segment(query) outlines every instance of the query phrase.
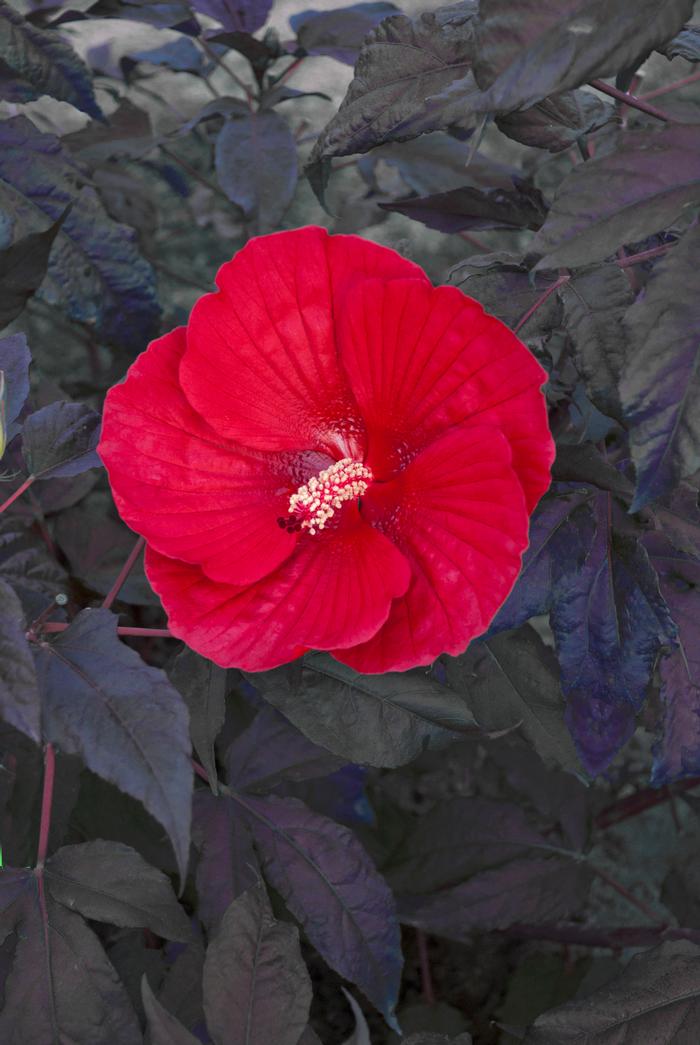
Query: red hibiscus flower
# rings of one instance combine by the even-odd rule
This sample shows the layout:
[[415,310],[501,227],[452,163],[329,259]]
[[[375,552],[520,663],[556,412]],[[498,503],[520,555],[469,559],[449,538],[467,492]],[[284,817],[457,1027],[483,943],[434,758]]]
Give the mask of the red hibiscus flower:
[[511,331],[454,287],[433,287],[420,268],[386,248],[354,236],[329,236],[322,228],[309,227],[253,239],[217,273],[218,291],[198,300],[187,325],[153,342],[107,396],[100,449],[121,518],[147,540],[146,571],[167,612],[172,633],[220,665],[259,671],[283,664],[309,649],[322,649],[362,672],[401,670],[429,662],[442,653],[458,654],[486,628],[513,586],[527,542],[529,514],[549,484],[553,449],[541,387],[547,375]]

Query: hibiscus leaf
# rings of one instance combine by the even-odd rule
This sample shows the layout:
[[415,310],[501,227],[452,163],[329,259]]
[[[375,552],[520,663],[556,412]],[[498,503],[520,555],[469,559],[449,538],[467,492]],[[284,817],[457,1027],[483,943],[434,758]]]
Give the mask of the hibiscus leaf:
[[17,420],[29,393],[29,367],[31,363],[31,355],[25,334],[17,333],[0,338],[0,459],[3,457],[6,447],[21,427]]
[[191,0],[191,7],[197,12],[208,16],[219,22],[225,30],[243,32],[251,34],[262,28],[267,20],[273,5],[273,0]]
[[700,25],[686,25],[675,37],[657,49],[669,59],[681,57],[690,62],[700,62]]
[[81,913],[84,917],[123,927],[146,927],[166,939],[187,941],[190,935],[189,920],[175,898],[169,881],[163,873],[150,865],[132,847],[111,841],[96,840],[88,843],[64,846],[47,861],[45,873],[50,894],[58,902]]
[[312,741],[343,759],[383,767],[394,767],[408,762],[423,750],[445,744],[454,739],[459,731],[471,731],[476,727],[471,713],[462,699],[430,678],[424,671],[362,675],[341,664],[325,653],[312,653],[290,666],[247,676],[268,702],[272,704]]
[[329,11],[306,10],[291,16],[289,20],[291,27],[296,34],[299,47],[308,54],[328,56],[353,66],[366,36],[382,19],[401,12],[397,6],[384,0],[376,2],[363,2]]
[[665,942],[651,950],[634,956],[620,975],[583,999],[570,1001],[538,1017],[524,1039],[524,1045],[570,1045],[582,1041],[606,1041],[667,1042],[693,1039],[685,1034],[685,1029],[695,1026],[700,1018],[700,947],[685,940]]
[[611,153],[577,166],[561,183],[555,195],[546,221],[531,243],[532,253],[545,255],[538,263],[537,268],[577,267],[602,259],[612,254],[623,244],[635,242],[670,225],[686,205],[700,200],[700,139],[696,125],[674,124],[660,131],[633,132],[620,136],[620,146]]
[[666,501],[654,506],[653,513],[658,520],[665,535],[675,548],[695,558],[700,560],[700,508],[698,504],[698,490],[685,483],[681,483]]
[[626,423],[629,428],[632,457],[637,473],[636,493],[631,509],[635,511],[652,501],[671,492],[680,480],[700,469],[700,413],[696,407],[700,389],[700,301],[695,291],[700,260],[700,227],[690,229],[668,256],[655,267],[642,298],[629,309],[625,318],[630,348],[620,381],[620,392]]
[[0,252],[0,289],[2,296],[0,303],[0,329],[4,328],[22,312],[28,300],[40,285],[46,274],[51,247],[64,220],[65,212],[60,218],[45,230],[28,234],[10,245]]
[[527,110],[497,116],[495,121],[499,130],[513,140],[529,146],[545,149],[553,153],[559,152],[571,147],[583,136],[598,129],[615,118],[615,108],[588,90],[573,90],[549,96]]
[[46,278],[41,286],[41,296],[50,302],[64,301],[71,318],[94,326],[98,335],[117,345],[131,349],[143,347],[148,339],[157,333],[161,311],[156,298],[154,271],[136,249],[133,229],[111,220],[93,188],[86,185],[87,175],[56,136],[39,132],[26,117],[15,117],[0,123],[0,222],[5,218],[14,229],[15,236],[44,231],[59,220],[72,203],[52,246]]
[[590,79],[611,76],[627,66],[633,66],[648,55],[653,48],[671,38],[689,17],[693,9],[693,0],[669,0],[661,5],[655,0],[618,0],[613,6],[605,0],[564,0],[551,4],[543,4],[538,0],[481,0],[475,31],[474,71],[480,88],[486,92],[482,102],[484,110],[506,112],[531,106],[553,93],[577,87]]
[[265,877],[279,893],[315,948],[332,968],[359,987],[392,1025],[402,966],[399,929],[395,914],[392,894],[358,841],[351,831],[313,812],[296,799],[236,795],[236,800],[245,811],[261,857]]
[[48,897],[43,904],[40,899],[38,879],[33,871],[1,870],[2,896],[0,904],[0,937],[4,939],[13,931],[16,935],[16,944],[9,973],[4,985],[4,1004],[0,1012],[0,1040],[8,1042],[44,1043],[89,1041],[91,1045],[141,1045],[142,1037],[136,1016],[124,988],[96,936],[79,915],[68,910]]
[[0,0],[0,60],[4,67],[4,78],[10,79],[12,101],[25,102],[47,95],[72,104],[90,116],[99,119],[104,118],[95,98],[90,73],[87,67],[73,50],[55,30],[43,30],[34,26],[8,4]]
[[25,622],[21,603],[10,585],[0,578],[0,714],[5,721],[36,742],[40,741],[40,701],[35,670],[29,645],[25,635]]
[[226,120],[216,140],[215,159],[217,178],[226,195],[242,209],[246,218],[259,233],[269,231],[278,224],[294,195],[298,178],[296,143],[287,123],[278,113],[268,110],[262,110],[244,117]]
[[260,883],[234,901],[227,910],[216,935],[207,948],[203,979],[204,1001],[207,1025],[216,1045],[227,1045],[231,1042],[245,1042],[249,1045],[296,1045],[308,1019],[312,994],[311,981],[301,955],[297,928],[288,923],[275,921],[264,886]]
[[192,775],[186,706],[163,672],[148,665],[132,650],[119,641],[116,632],[117,617],[105,609],[85,609],[52,643],[42,643],[36,652],[37,670],[41,685],[46,736],[66,753],[79,754],[87,767],[142,803],[150,814],[166,828],[175,853],[183,882],[188,860]]
[[158,1000],[153,993],[144,974],[141,985],[143,1006],[146,1014],[151,1041],[151,1045],[199,1045],[199,1039],[194,1037]]
[[[513,328],[553,281],[551,276],[529,272],[518,256],[504,252],[496,252],[491,254],[473,255],[455,266],[450,273],[448,281],[461,288],[463,292],[481,303],[486,311]],[[537,337],[547,333],[561,325],[561,303],[556,294],[551,294],[527,323],[526,331],[520,336]]]
[[100,415],[84,404],[59,401],[42,408],[29,416],[23,425],[22,442],[23,453],[30,474],[39,479],[74,476],[90,468],[102,466],[96,451],[101,419]]
[[169,672],[169,679],[182,696],[189,711],[190,731],[193,747],[206,771],[212,790],[217,793],[217,770],[214,744],[225,718],[226,670],[186,648],[177,655]]
[[546,216],[546,207],[541,193],[534,187],[523,183],[508,191],[497,189],[482,190],[467,186],[428,196],[420,196],[378,204],[382,209],[397,212],[422,223],[429,228],[448,233],[453,233],[465,230],[504,229],[539,229]]
[[175,1017],[186,1027],[191,1030],[204,1025],[202,990],[202,977],[205,954],[201,939],[197,939],[180,951],[167,973],[158,994],[158,1000],[165,1009]]
[[210,933],[215,930],[229,905],[244,892],[252,887],[259,878],[259,862],[254,849],[252,837],[246,820],[233,800],[225,795],[216,796],[199,788],[194,794],[193,839],[200,852],[196,875],[198,898],[198,915]]

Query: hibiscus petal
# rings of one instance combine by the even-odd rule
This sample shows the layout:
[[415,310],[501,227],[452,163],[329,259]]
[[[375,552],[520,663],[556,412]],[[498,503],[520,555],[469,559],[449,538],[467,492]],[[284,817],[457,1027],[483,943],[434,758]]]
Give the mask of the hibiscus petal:
[[366,280],[352,288],[346,296],[338,321],[339,353],[368,431],[367,462],[374,472],[389,477],[401,464],[403,455],[415,452],[452,425],[475,422],[500,429],[511,444],[514,468],[522,484],[530,511],[549,485],[554,449],[547,422],[546,402],[540,388],[548,376],[528,350],[503,323],[484,313],[481,305],[454,287],[432,287],[424,281],[397,279],[390,282]]
[[145,570],[167,613],[171,631],[198,652],[224,667],[235,666],[251,671],[266,670],[292,660],[308,648],[325,649],[355,644],[371,637],[387,619],[393,599],[405,593],[411,577],[407,560],[388,538],[362,521],[357,512],[355,521],[345,522],[341,529],[303,537],[293,556],[274,573],[246,589],[212,582],[201,569],[161,555],[147,546]]
[[253,239],[216,275],[220,292],[204,296],[194,307],[188,327],[187,349],[181,365],[181,380],[189,401],[219,432],[250,447],[265,450],[321,448],[336,456],[362,457],[363,429],[350,389],[338,363],[334,316],[349,287],[367,275],[386,279],[421,273],[418,268],[392,251],[354,236],[329,237],[325,229],[312,226]]
[[474,637],[484,632],[508,594],[520,570],[522,553],[527,545],[528,519],[522,488],[512,467],[508,439],[496,428],[477,426],[466,429],[454,429],[422,451],[394,481],[374,485],[363,500],[362,513],[393,540],[411,563],[412,582],[405,596],[394,601],[388,620],[372,639],[351,649],[332,651],[339,660],[362,672],[372,673],[404,669],[433,661],[440,653],[460,654]]
[[110,389],[106,399],[99,453],[108,470],[115,501],[122,519],[161,553],[199,564],[214,579],[239,584],[252,583],[277,568],[293,551],[297,538],[281,529],[275,520],[286,513],[291,483],[273,470],[274,461],[248,455],[221,438],[189,405],[178,383],[178,365],[185,347],[185,330],[180,328],[153,342],[131,367],[124,382]]

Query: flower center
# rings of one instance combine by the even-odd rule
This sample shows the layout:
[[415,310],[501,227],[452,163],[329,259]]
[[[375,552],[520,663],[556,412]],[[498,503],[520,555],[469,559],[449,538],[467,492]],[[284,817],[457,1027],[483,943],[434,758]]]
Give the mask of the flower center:
[[349,458],[343,458],[311,478],[294,493],[290,496],[288,511],[293,518],[289,519],[281,517],[277,520],[279,525],[290,532],[297,532],[306,528],[312,535],[322,530],[344,502],[356,499],[364,494],[372,480],[372,473],[366,466]]

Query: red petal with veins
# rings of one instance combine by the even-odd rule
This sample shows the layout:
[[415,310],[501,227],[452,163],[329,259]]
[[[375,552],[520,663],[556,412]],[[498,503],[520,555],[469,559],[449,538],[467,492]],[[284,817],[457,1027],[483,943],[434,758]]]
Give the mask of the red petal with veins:
[[291,554],[298,538],[278,528],[276,517],[286,514],[289,496],[297,484],[273,470],[279,459],[246,453],[219,435],[188,405],[178,381],[178,364],[185,347],[185,329],[180,328],[153,342],[131,367],[124,382],[111,388],[106,399],[99,453],[108,471],[114,499],[122,519],[161,553],[200,565],[213,580],[248,585],[271,572]]
[[407,561],[389,539],[363,521],[348,505],[342,526],[333,532],[325,531],[300,543],[295,554],[275,572],[252,586],[236,587],[212,581],[198,568],[164,556],[147,547],[145,565],[148,578],[164,604],[172,632],[205,656],[226,667],[234,665],[250,671],[264,670],[284,664],[309,648],[324,649],[355,644],[371,637],[387,619],[393,599],[405,593],[411,578]]
[[393,481],[373,486],[363,500],[362,514],[386,533],[409,560],[413,576],[407,594],[394,602],[388,621],[372,639],[349,650],[333,650],[335,657],[359,671],[372,673],[404,669],[433,661],[440,653],[460,654],[474,637],[484,632],[508,594],[519,572],[522,553],[527,546],[529,521],[520,482],[511,465],[511,454],[507,439],[497,428],[476,427],[448,432],[425,449]]
[[414,453],[450,427],[475,422],[502,430],[513,451],[513,466],[525,491],[527,506],[530,511],[549,486],[554,449],[547,422],[546,402],[541,388],[548,376],[527,349],[504,324],[484,312],[482,306],[454,287],[433,287],[424,281],[399,279],[390,282],[369,279],[355,286],[347,296],[338,321],[340,356],[367,428],[368,442],[367,462],[377,476],[388,468],[387,479]]

